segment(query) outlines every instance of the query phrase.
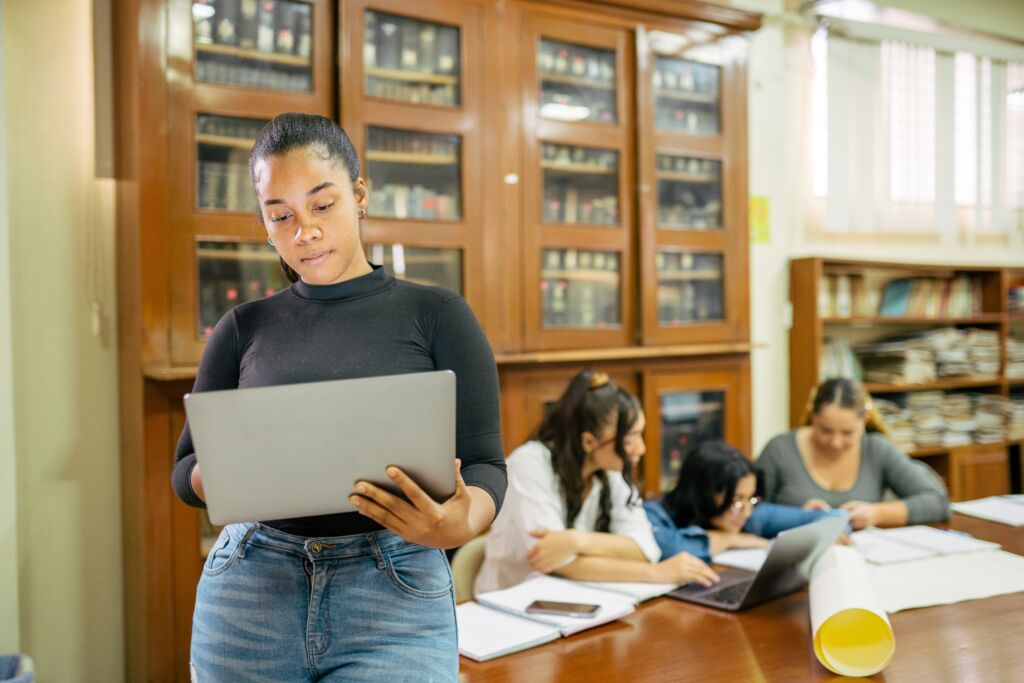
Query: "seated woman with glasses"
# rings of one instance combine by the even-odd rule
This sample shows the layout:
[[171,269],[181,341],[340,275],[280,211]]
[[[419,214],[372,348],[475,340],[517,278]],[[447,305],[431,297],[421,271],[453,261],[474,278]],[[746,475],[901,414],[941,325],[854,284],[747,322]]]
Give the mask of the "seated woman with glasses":
[[721,441],[709,441],[701,444],[684,458],[676,487],[659,500],[645,502],[644,507],[654,530],[655,538],[664,557],[686,552],[705,561],[728,549],[765,547],[768,541],[782,531],[814,521],[825,515],[840,513],[833,511],[815,511],[762,502],[756,497],[757,479],[752,463],[740,451]]
[[541,573],[581,580],[714,584],[719,578],[705,563],[685,552],[663,561],[631,474],[646,449],[642,433],[646,421],[637,399],[611,382],[606,374],[587,369],[576,375],[527,443],[516,449],[507,459],[509,485],[504,504],[486,537],[485,557],[474,586],[475,594],[512,586]]

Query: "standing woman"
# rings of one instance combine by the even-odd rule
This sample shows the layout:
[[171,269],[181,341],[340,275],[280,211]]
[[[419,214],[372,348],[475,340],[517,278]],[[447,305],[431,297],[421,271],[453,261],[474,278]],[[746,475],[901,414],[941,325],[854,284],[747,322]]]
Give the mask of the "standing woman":
[[[889,527],[936,522],[949,517],[948,494],[941,480],[927,465],[910,458],[885,437],[885,428],[862,385],[846,378],[833,378],[818,386],[809,405],[805,426],[775,437],[768,443],[755,465],[762,477],[765,496],[769,502],[815,509],[840,508],[850,513],[850,524],[854,530],[870,526]],[[895,494],[897,500],[884,500],[887,490]]]
[[[497,373],[491,349],[464,299],[446,290],[398,281],[367,261],[359,234],[368,196],[355,149],[342,129],[325,117],[290,112],[276,117],[259,133],[248,164],[268,237],[293,285],[270,297],[233,308],[219,321],[203,354],[193,392],[451,369],[457,380],[455,495],[436,504],[405,474],[393,466],[385,473],[408,495],[408,503],[367,482],[338,481],[338,496],[347,496],[360,512],[227,525],[207,558],[197,590],[191,649],[192,676],[197,681],[456,681],[459,673],[451,570],[442,549],[460,546],[488,526],[501,505],[507,483],[500,437]],[[175,491],[189,506],[204,507],[204,491],[187,424],[179,440],[172,478]],[[282,425],[304,422],[303,405],[280,417]]]
[[509,485],[507,500],[486,538],[485,557],[474,586],[475,594],[508,587],[537,575],[550,573],[577,580],[682,583],[696,581],[708,586],[719,579],[706,564],[685,552],[663,562],[630,473],[646,450],[642,434],[646,421],[637,399],[611,382],[607,374],[587,369],[577,374],[542,422],[531,439],[513,451],[507,460]]

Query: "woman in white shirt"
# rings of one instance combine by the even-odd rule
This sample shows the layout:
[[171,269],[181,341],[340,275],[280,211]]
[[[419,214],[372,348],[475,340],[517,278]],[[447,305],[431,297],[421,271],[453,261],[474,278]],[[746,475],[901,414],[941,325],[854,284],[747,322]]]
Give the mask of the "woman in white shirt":
[[630,473],[646,450],[642,433],[646,421],[637,399],[611,382],[606,374],[587,369],[577,374],[528,442],[516,449],[507,459],[508,485],[504,505],[486,538],[486,556],[475,583],[475,594],[510,587],[542,572],[573,579],[595,581],[639,581],[673,583],[698,582],[706,586],[718,581],[717,575],[703,562],[685,552],[663,561]]

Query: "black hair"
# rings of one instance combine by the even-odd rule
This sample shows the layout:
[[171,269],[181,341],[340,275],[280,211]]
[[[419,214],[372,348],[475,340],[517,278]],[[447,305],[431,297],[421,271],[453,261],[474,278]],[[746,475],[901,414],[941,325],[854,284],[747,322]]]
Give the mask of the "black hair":
[[[256,177],[255,168],[260,161],[272,156],[281,156],[295,149],[306,149],[324,159],[341,165],[346,171],[351,181],[355,183],[359,177],[360,169],[359,157],[349,137],[337,123],[323,116],[298,112],[289,112],[277,115],[260,130],[251,151],[248,164],[250,177],[255,192]],[[280,265],[287,279],[294,283],[300,278],[281,258]],[[258,218],[262,223],[262,214],[258,211]]]
[[[543,443],[551,451],[552,465],[566,504],[566,528],[571,527],[582,507],[585,484],[581,473],[587,457],[580,440],[584,431],[598,436],[604,429],[617,423],[617,412],[619,404],[619,389],[605,374],[588,368],[581,371],[573,377],[562,396],[556,401],[531,437]],[[599,515],[595,531],[609,531],[611,502],[607,476],[602,469],[593,474],[602,484],[599,502]],[[617,452],[619,438],[617,434],[616,440]]]
[[[679,528],[694,525],[709,529],[712,519],[724,513],[732,504],[738,482],[744,477],[755,473],[752,463],[742,452],[720,440],[704,441],[684,457],[676,487],[662,499],[661,503]],[[721,502],[716,501],[716,495],[722,495]]]

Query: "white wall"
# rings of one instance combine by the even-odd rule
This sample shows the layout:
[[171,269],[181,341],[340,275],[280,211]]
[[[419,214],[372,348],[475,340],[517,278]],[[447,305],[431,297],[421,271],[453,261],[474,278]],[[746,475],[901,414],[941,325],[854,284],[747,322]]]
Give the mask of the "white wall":
[[[120,491],[115,330],[113,182],[94,178],[92,3],[79,0],[8,0],[2,4],[6,89],[3,104],[7,153],[6,212],[10,250],[0,247],[2,277],[9,278],[10,310],[5,316],[4,285],[0,285],[0,372],[13,365],[13,385],[5,372],[0,391],[0,447],[10,440],[11,430],[2,429],[5,418],[3,396],[13,394],[13,463],[18,470],[15,487],[17,540],[13,556],[16,562],[18,646],[34,658],[40,683],[66,683],[123,680],[123,661]],[[10,582],[6,563],[0,566],[0,591]],[[93,304],[99,306],[100,332],[93,335]],[[0,475],[11,469],[10,457],[0,454]],[[9,478],[0,476],[0,496],[10,488]],[[12,362],[5,366],[3,348],[10,347]],[[4,556],[12,545],[0,535]]]
[[[11,348],[11,262],[7,188],[8,179],[6,145],[0,143],[0,606],[0,653],[19,651],[18,543],[16,517],[17,497],[14,428],[14,395],[12,378],[13,368]],[[0,11],[0,103],[6,100],[4,72],[4,16]],[[0,106],[0,135],[5,129],[5,110]]]

